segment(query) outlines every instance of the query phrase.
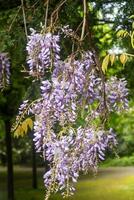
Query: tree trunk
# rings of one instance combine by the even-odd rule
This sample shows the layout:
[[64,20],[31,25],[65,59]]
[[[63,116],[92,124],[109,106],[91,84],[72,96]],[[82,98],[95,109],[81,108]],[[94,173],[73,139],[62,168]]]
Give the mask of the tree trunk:
[[32,185],[34,189],[37,189],[37,172],[36,159],[36,155],[34,143],[32,140]]
[[7,186],[8,196],[8,200],[14,200],[14,191],[13,176],[13,169],[12,154],[12,142],[10,130],[11,126],[10,128],[10,122],[11,121],[7,120],[5,122],[6,139],[6,143],[7,157]]

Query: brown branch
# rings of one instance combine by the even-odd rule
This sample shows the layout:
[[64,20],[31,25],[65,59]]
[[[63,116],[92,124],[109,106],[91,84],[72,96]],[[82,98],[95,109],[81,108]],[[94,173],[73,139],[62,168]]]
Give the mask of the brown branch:
[[88,18],[89,14],[89,9],[88,12],[86,14],[86,26],[87,36],[89,40],[90,45],[91,43],[92,51],[93,51],[95,56],[94,59],[96,66],[98,69],[99,70],[102,82],[102,89],[103,97],[104,113],[104,120],[103,118],[104,122],[107,117],[108,110],[106,102],[106,98],[105,85],[105,77],[102,70],[101,63],[99,59],[98,49],[97,48],[93,41],[93,36],[90,23]]
[[49,0],[47,0],[46,4],[46,8],[45,19],[45,26],[44,24],[46,30],[47,24],[48,12]]
[[26,17],[25,13],[24,4],[23,0],[21,0],[21,4],[23,16],[24,27],[25,31],[26,38],[28,41],[28,36],[26,22]]
[[16,14],[13,19],[9,27],[8,32],[10,32],[13,25],[18,15],[21,8],[21,6],[19,6],[19,7]]
[[83,23],[81,35],[81,39],[80,40],[82,41],[84,37],[85,30],[86,22],[87,9],[87,5],[86,0],[83,0],[83,8],[84,6],[83,15]]
[[64,4],[67,0],[64,0],[60,2],[56,9],[52,12],[51,17],[51,28],[53,24],[53,20],[54,16]]

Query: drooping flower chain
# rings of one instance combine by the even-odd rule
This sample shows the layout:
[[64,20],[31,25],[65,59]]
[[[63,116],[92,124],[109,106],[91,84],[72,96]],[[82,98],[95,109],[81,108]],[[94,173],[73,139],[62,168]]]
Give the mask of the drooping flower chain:
[[49,67],[53,66],[60,58],[59,55],[60,50],[59,41],[59,36],[57,35],[53,35],[50,33],[45,34],[39,33],[35,33],[37,32],[33,29],[31,29],[32,33],[31,34],[28,38],[29,38],[29,40],[26,47],[28,54],[28,58],[27,62],[29,66],[29,72],[31,76],[39,77],[43,77],[46,69]]
[[[27,45],[28,57],[28,62],[30,69],[30,73],[33,77],[34,71],[43,78],[46,69],[50,70],[52,62],[53,68],[51,71],[51,78],[48,80],[42,80],[40,88],[41,90],[41,101],[36,101],[29,110],[35,116],[34,127],[34,140],[37,152],[42,152],[44,160],[48,160],[50,169],[44,174],[44,183],[47,188],[46,200],[48,199],[51,193],[60,190],[63,196],[68,196],[74,194],[74,189],[73,182],[77,182],[80,171],[86,172],[91,168],[97,170],[98,162],[105,159],[105,151],[109,148],[111,148],[117,144],[115,136],[112,129],[106,131],[101,123],[101,117],[104,104],[104,100],[102,92],[102,81],[94,67],[95,65],[92,52],[82,52],[81,58],[78,59],[70,57],[64,61],[60,60],[59,51],[60,51],[59,42],[59,36],[53,35],[50,32],[45,35],[40,34],[33,31],[29,39],[30,39]],[[105,99],[108,111],[111,112],[120,112],[128,107],[128,99],[127,101],[128,90],[126,87],[126,81],[123,79],[117,79],[115,76],[105,82]],[[23,105],[21,106],[20,111],[21,113]]]
[[2,89],[10,84],[10,64],[9,59],[7,55],[7,53],[0,53],[0,89]]
[[[72,66],[68,63],[60,62],[57,68],[54,69],[51,82],[47,80],[42,82],[41,91],[43,99],[43,103],[38,103],[38,112],[40,109],[40,113],[33,112],[37,117],[35,122],[34,131],[34,139],[37,151],[42,151],[45,156],[43,160],[47,160],[51,163],[55,163],[54,166],[50,164],[50,169],[44,176],[44,182],[47,188],[51,189],[51,193],[53,188],[61,190],[63,195],[69,195],[73,193],[74,189],[71,183],[70,184],[71,180],[76,181],[78,177],[81,170],[86,171],[90,168],[97,168],[99,160],[103,160],[105,156],[105,151],[109,146],[109,142],[105,142],[111,139],[111,145],[115,146],[116,142],[115,135],[108,132],[107,135],[104,130],[96,131],[96,128],[91,126],[91,122],[84,121],[83,127],[87,123],[86,127],[82,129],[79,127],[82,133],[83,140],[86,140],[84,135],[85,133],[85,129],[90,132],[87,142],[82,141],[80,146],[76,146],[81,143],[77,142],[78,136],[78,132],[75,127],[79,118],[81,114],[80,111],[84,110],[87,116],[89,115],[93,115],[95,111],[98,113],[97,117],[101,115],[98,110],[92,110],[92,114],[89,108],[93,103],[97,103],[101,102],[102,98],[101,93],[101,80],[95,76],[94,72],[89,73],[89,79],[86,79],[86,73],[83,65],[81,66],[80,62],[75,61]],[[106,96],[108,107],[113,111],[119,109],[114,106],[113,102],[110,98],[112,91],[108,89],[111,88],[116,83],[116,96],[115,102],[120,105],[122,104],[122,109],[124,109],[127,103],[126,98],[126,94],[125,83],[124,86],[124,98],[122,94],[121,100],[119,93],[120,91],[119,82],[124,82],[121,80],[118,81],[116,78],[107,82]],[[67,146],[68,150],[68,153],[64,155],[64,148],[66,148],[64,142],[62,149],[58,148],[59,144],[65,139],[70,141],[71,146]],[[70,135],[68,126],[73,127],[73,125],[76,132],[71,137]],[[57,124],[62,127],[60,132],[57,132],[56,128]],[[61,156],[59,152],[58,156],[56,151],[61,151]],[[67,160],[62,161],[61,157]],[[65,143],[69,145],[69,141]],[[122,102],[122,97],[124,99]],[[121,107],[119,107],[120,112]],[[95,139],[95,135],[96,137],[96,142]],[[55,171],[55,174],[52,172]],[[77,150],[81,150],[80,152]],[[73,171],[75,174],[74,176]]]

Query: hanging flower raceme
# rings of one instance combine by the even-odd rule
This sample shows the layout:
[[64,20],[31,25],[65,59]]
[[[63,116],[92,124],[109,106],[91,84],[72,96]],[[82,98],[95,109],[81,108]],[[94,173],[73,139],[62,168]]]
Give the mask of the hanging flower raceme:
[[[35,104],[35,108],[39,107],[39,109],[33,109],[33,114],[35,115],[34,136],[35,145],[38,152],[41,151],[44,155],[44,160],[47,160],[50,164],[50,170],[44,174],[44,181],[45,185],[48,189],[47,196],[52,192],[60,190],[63,196],[68,196],[74,193],[74,189],[73,182],[77,182],[77,180],[81,171],[86,172],[91,168],[96,170],[99,162],[105,159],[105,153],[109,147],[110,149],[117,144],[115,135],[112,130],[106,131],[101,128],[101,123],[94,127],[92,125],[93,119],[102,117],[100,107],[102,99],[102,80],[98,77],[96,72],[89,67],[85,68],[85,63],[79,60],[74,60],[72,61],[60,62],[54,69],[52,73],[52,79],[48,81],[49,80],[42,81],[41,90],[42,102]],[[114,111],[115,107],[109,100],[112,91],[115,91],[117,97],[114,102],[117,102],[117,107],[122,104],[122,108],[125,109],[127,105],[126,95],[119,95],[120,87],[127,92],[126,85],[122,80],[114,79],[114,87],[112,78],[106,82],[106,99],[108,106],[109,112]],[[82,127],[78,124],[80,119],[82,122]]]
[[[44,180],[45,186],[49,189],[47,195],[50,189],[53,192],[57,190],[60,190],[64,196],[72,195],[74,191],[74,183],[76,183],[78,178],[81,171],[86,172],[92,168],[96,170],[99,161],[104,160],[105,156],[105,152],[108,148],[113,146],[117,144],[115,136],[111,128],[109,131],[99,130],[97,131],[90,127],[85,129],[80,127],[76,131],[76,134],[73,130],[69,130],[69,134],[60,138],[61,139],[57,141],[56,134],[52,141],[48,142],[46,145],[46,150],[45,159],[52,163],[50,170],[44,175]],[[57,187],[52,187],[55,185]]]
[[[45,161],[49,162],[49,170],[44,175],[44,183],[47,189],[46,200],[47,200],[52,192],[62,191],[61,192],[63,196],[71,196],[74,192],[74,183],[77,182],[80,172],[88,172],[88,170],[92,169],[96,171],[99,162],[105,159],[105,154],[108,149],[112,149],[117,143],[115,134],[112,129],[106,130],[104,125],[102,123],[102,118],[104,110],[108,113],[116,111],[120,112],[128,107],[128,99],[127,101],[128,90],[126,87],[126,81],[123,79],[117,79],[116,77],[112,77],[105,82],[105,90],[103,90],[104,83],[95,67],[96,66],[94,53],[89,51],[85,52],[83,51],[77,56],[70,56],[64,61],[60,59],[60,55],[59,36],[51,33],[42,34],[32,30],[32,33],[29,37],[29,41],[27,45],[29,72],[33,77],[36,72],[41,77],[40,94],[40,99],[38,99],[28,106],[28,102],[24,101],[23,105],[19,108],[19,114],[21,114],[23,108],[29,113],[33,115],[35,119],[34,124],[34,141],[37,152],[41,152]],[[51,76],[47,80],[44,75],[46,70],[50,70]],[[29,109],[26,110],[26,105]]]
[[28,58],[27,62],[29,66],[29,71],[30,75],[35,76],[39,78],[45,75],[45,70],[49,68],[54,66],[60,58],[59,55],[60,50],[59,41],[59,37],[58,35],[54,35],[51,33],[42,34],[44,33],[38,33],[33,29],[31,29],[32,34],[28,37],[29,39],[26,49],[27,49],[28,54]]
[[9,58],[7,54],[8,53],[0,53],[0,89],[2,89],[9,85],[10,83],[10,65]]
[[117,112],[119,112],[123,111],[123,110],[128,108],[128,98],[127,100],[128,93],[128,89],[126,88],[127,82],[124,78],[120,79],[117,79],[117,77],[112,77],[106,82],[106,86],[107,104],[109,108],[109,110],[113,110]]

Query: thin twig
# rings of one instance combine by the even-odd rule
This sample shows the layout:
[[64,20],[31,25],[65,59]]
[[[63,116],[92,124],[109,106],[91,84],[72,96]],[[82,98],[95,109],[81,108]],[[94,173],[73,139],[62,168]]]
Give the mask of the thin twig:
[[127,55],[131,57],[134,57],[134,55],[129,53],[124,53]]
[[60,3],[54,11],[52,12],[51,17],[51,27],[53,23],[53,18],[54,16],[62,6],[67,0],[64,0],[61,2]]
[[33,8],[41,1],[39,0],[35,2],[31,7]]
[[9,27],[8,32],[10,32],[13,24],[15,21],[21,8],[21,6],[19,6],[19,7],[16,14],[13,19]]
[[76,34],[77,32],[81,26],[82,24],[82,22],[80,22],[80,23],[76,29],[75,32]]
[[47,0],[46,8],[45,17],[45,25],[44,26],[46,30],[47,25],[48,13],[49,0]]
[[33,5],[30,5],[25,8],[27,9],[31,9],[29,10],[34,9],[35,9],[35,7],[40,1],[41,0],[37,0]]
[[[104,120],[103,118],[104,122],[107,118],[108,110],[106,102],[106,98],[105,83],[105,77],[102,70],[101,65],[99,58],[98,51],[97,53],[97,48],[93,41],[93,37],[90,26],[89,20],[86,20],[86,28],[88,35],[89,41],[95,55],[94,59],[96,66],[98,69],[99,70],[102,82],[102,90],[103,98],[104,114]],[[89,11],[88,9],[88,13],[86,13],[86,17],[87,18],[88,16],[87,15],[89,12]]]
[[32,107],[34,104],[35,103],[42,100],[44,99],[40,98],[38,99],[37,99],[28,104],[26,108],[22,114],[20,115],[18,120],[16,120],[16,121],[13,125],[11,129],[11,132],[14,132],[18,127],[21,123],[27,113],[31,106]]
[[81,35],[81,42],[83,40],[85,31],[86,21],[87,7],[87,5],[86,0],[83,0],[83,5],[84,9],[83,14],[83,23]]
[[25,13],[24,4],[23,0],[21,0],[21,4],[23,15],[23,19],[25,32],[26,38],[28,40],[27,25],[26,24],[26,17]]

